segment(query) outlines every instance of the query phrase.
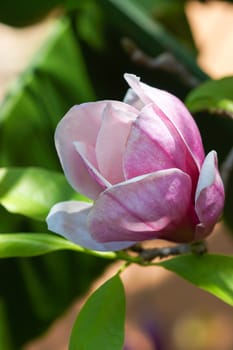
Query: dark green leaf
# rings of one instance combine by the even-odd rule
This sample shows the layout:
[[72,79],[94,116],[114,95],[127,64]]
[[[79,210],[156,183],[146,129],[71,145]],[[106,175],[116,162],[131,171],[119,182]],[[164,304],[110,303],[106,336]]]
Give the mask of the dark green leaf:
[[11,339],[11,335],[9,333],[9,327],[6,310],[4,303],[4,302],[1,298],[0,300],[0,332],[1,346],[3,350],[12,350],[13,348]]
[[76,298],[86,292],[93,280],[101,273],[108,262],[106,259],[100,259],[96,257],[85,254],[77,254],[77,252],[63,250],[32,258],[6,259],[0,259],[0,279],[5,282],[0,284],[0,294],[3,304],[5,315],[5,319],[9,322],[3,325],[5,328],[4,333],[7,341],[7,334],[10,334],[10,340],[12,344],[11,350],[16,350],[24,348],[23,344],[36,337],[47,329],[51,323],[61,315],[70,305]]
[[38,21],[43,17],[50,11],[55,7],[59,5],[64,1],[60,0],[36,0],[32,1],[24,0],[19,1],[15,0],[10,0],[6,1],[0,1],[0,21],[13,26],[23,26],[31,24]]
[[231,230],[231,234],[233,235],[233,217],[232,213],[233,203],[233,168],[231,168],[229,172],[227,182],[225,185],[225,190],[226,194],[224,211],[224,215],[223,217],[228,226]]
[[73,8],[78,9],[78,14],[75,18],[76,25],[78,33],[78,37],[83,41],[87,42],[87,43],[98,51],[104,49],[105,44],[104,35],[104,27],[103,14],[101,10],[100,6],[98,6],[97,2],[91,0],[87,0],[82,2],[78,2],[74,0],[73,3]]
[[[196,76],[202,79],[206,79],[206,76],[197,65],[193,56],[186,48],[182,46],[177,39],[171,34],[157,21],[152,18],[151,13],[149,14],[147,9],[142,1],[124,0],[101,0],[100,2],[107,16],[111,21],[117,25],[119,31],[119,23],[121,23],[120,29],[123,36],[128,36],[134,40],[140,47],[152,56],[156,56],[160,53],[165,51],[172,52],[177,58],[181,62]],[[151,5],[150,1],[149,5]]]
[[85,197],[75,192],[69,185],[63,175],[57,172],[36,168],[2,168],[0,171],[0,202],[8,211],[25,215],[32,218],[44,220],[52,206],[57,202],[71,199],[82,200],[87,200]]
[[196,50],[194,42],[190,28],[186,17],[185,10],[185,0],[173,1],[175,0],[155,0],[157,1],[151,0],[151,12],[153,17],[165,27],[167,31],[178,38],[183,45],[185,46],[195,54]]
[[124,338],[125,301],[124,290],[120,277],[116,275],[109,280],[92,294],[81,310],[75,322],[71,336],[69,350],[94,350],[98,349],[105,350],[122,350]]
[[202,256],[188,255],[181,256],[161,262],[158,265],[162,266],[167,269],[174,272],[185,279],[202,289],[203,289],[216,296],[220,299],[229,304],[233,306],[233,256],[214,255],[206,254]]

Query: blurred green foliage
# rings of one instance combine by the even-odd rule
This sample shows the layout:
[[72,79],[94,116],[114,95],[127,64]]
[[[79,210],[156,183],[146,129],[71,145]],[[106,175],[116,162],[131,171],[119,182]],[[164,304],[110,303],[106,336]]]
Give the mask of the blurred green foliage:
[[233,77],[232,76],[228,77],[216,80],[208,80],[190,92],[186,99],[186,104],[189,109],[192,113],[199,112],[204,110],[212,112],[227,113],[233,113]]
[[[27,213],[20,208],[20,182],[28,176],[34,181],[32,187],[27,187],[35,196],[39,195],[39,188],[50,197],[47,208],[34,208],[34,218],[44,218],[49,205],[54,201],[55,194],[51,180],[56,187],[59,178],[60,184],[58,198],[66,200],[74,193],[64,182],[63,175],[55,174],[60,168],[54,145],[53,136],[56,125],[60,119],[72,105],[96,99],[122,99],[127,87],[123,80],[123,73],[127,71],[141,76],[145,82],[172,92],[183,99],[191,89],[179,76],[166,70],[151,70],[146,65],[135,63],[122,46],[122,38],[129,38],[147,54],[155,57],[165,52],[172,53],[200,83],[208,77],[198,66],[195,59],[196,52],[184,10],[185,1],[123,0],[95,0],[44,1],[11,0],[0,4],[0,21],[16,26],[28,25],[42,18],[53,8],[58,6],[61,16],[54,23],[54,31],[43,47],[39,49],[29,67],[19,78],[3,103],[0,110],[0,166],[4,167],[13,180],[7,182],[5,175],[0,179],[2,204],[6,206],[0,208],[1,224],[1,232],[47,232],[46,223],[23,216]],[[64,312],[74,299],[84,293],[92,281],[106,266],[106,262],[96,258],[67,251],[52,253],[41,257],[0,260],[0,277],[2,282],[0,288],[0,338],[4,341],[3,350],[19,349],[22,345],[45,330],[57,316]],[[216,148],[222,162],[228,153],[232,144],[232,121],[223,122],[222,119],[206,112],[196,115],[203,137],[206,150]],[[48,169],[41,172],[51,171],[54,177],[48,178],[48,184],[44,183],[39,175],[34,175],[26,167],[38,167]],[[17,210],[10,209],[11,194],[17,194],[18,202]],[[19,167],[20,176],[15,178],[16,174],[11,167]],[[220,129],[227,141],[222,142],[219,133]],[[230,207],[226,206],[226,212],[230,213]],[[229,197],[233,197],[232,186]],[[12,211],[17,214],[9,213],[5,208]]]
[[19,27],[32,24],[40,20],[50,12],[51,10],[60,5],[65,1],[63,0],[37,0],[33,1],[25,0],[18,1],[14,0],[10,0],[6,1],[0,1],[0,21],[8,25],[15,26]]
[[58,202],[66,200],[71,200],[90,201],[90,200],[74,191],[69,185],[63,174],[56,172],[34,167],[18,168],[10,167],[12,168],[0,168],[0,180],[1,184],[0,193],[0,203],[10,212],[24,215],[31,218],[44,221],[51,207]]

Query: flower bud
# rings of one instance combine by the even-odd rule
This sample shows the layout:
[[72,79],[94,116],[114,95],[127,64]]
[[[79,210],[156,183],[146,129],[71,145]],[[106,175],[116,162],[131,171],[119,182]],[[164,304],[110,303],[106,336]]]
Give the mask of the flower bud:
[[141,82],[139,78],[130,74],[125,74],[125,78],[130,87],[123,102],[109,100],[82,104],[71,108],[57,126],[55,137],[56,148],[65,174],[71,186],[77,191],[94,200],[94,204],[74,201],[58,203],[51,210],[47,219],[49,229],[86,248],[97,250],[117,250],[126,248],[137,242],[157,238],[164,239],[175,242],[190,242],[202,239],[210,234],[222,211],[224,203],[224,188],[218,169],[216,152],[212,151],[205,157],[200,133],[190,113],[179,99],[167,92],[149,86]]

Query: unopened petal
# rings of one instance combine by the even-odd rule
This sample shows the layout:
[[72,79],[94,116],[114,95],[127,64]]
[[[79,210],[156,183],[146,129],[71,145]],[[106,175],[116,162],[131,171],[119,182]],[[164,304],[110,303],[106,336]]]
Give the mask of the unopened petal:
[[74,142],[74,146],[76,150],[82,159],[88,171],[88,172],[96,182],[97,183],[101,186],[101,190],[103,190],[109,187],[111,187],[111,185],[98,170],[88,158],[86,155],[88,153],[87,148],[89,146],[81,142]]
[[222,212],[224,204],[224,187],[218,170],[217,159],[217,155],[215,151],[211,151],[206,157],[201,170],[196,192],[195,205],[196,212],[200,221],[200,224],[197,228],[197,234],[198,238],[202,238],[211,232],[213,228],[220,216]]
[[74,146],[74,142],[81,142],[86,145],[88,154],[84,154],[91,164],[96,168],[96,160],[95,149],[97,138],[101,125],[103,117],[103,112],[109,103],[113,104],[116,109],[124,103],[116,101],[100,101],[96,102],[85,103],[71,108],[58,124],[55,134],[55,142],[57,150],[63,169],[68,181],[75,190],[93,199],[96,199],[103,188],[99,185],[88,171],[85,163],[76,150]]
[[126,150],[124,154],[124,168],[126,179],[140,175],[157,171],[158,170],[173,168],[177,168],[189,174],[194,182],[197,182],[199,172],[193,157],[171,120],[167,118],[165,114],[159,115],[157,114],[155,104],[152,103],[143,108],[135,122],[134,121],[128,138]]
[[[89,226],[94,238],[99,242],[122,241],[142,241],[146,239],[161,238],[179,241],[179,232],[176,232],[177,227],[182,225],[182,221],[186,219],[185,216],[190,204],[191,198],[191,180],[188,175],[177,169],[171,169],[160,171],[135,178],[114,186],[102,193],[94,205],[92,210],[89,215]],[[187,232],[186,240],[190,240],[190,232]]]
[[106,251],[118,250],[126,248],[133,244],[132,242],[118,242],[100,243],[94,240],[88,229],[87,224],[87,218],[92,206],[90,203],[73,201],[59,203],[53,206],[47,218],[47,222],[49,230],[63,236],[74,243],[91,250]]
[[198,166],[200,167],[204,159],[204,151],[201,138],[200,133],[194,120],[182,101],[173,95],[165,91],[158,89],[152,87],[146,84],[142,83],[138,77],[132,74],[125,74],[124,76],[130,86],[139,97],[144,104],[145,105],[152,102],[156,104],[158,115],[161,112],[165,114],[173,123],[189,148],[191,152],[192,152]]
[[126,141],[133,121],[137,118],[137,112],[134,108],[123,103],[116,105],[112,103],[108,103],[103,113],[103,117],[100,129],[98,135],[96,145],[96,155],[98,166],[100,172],[109,182],[113,184],[124,181],[124,178],[122,166],[122,160],[126,145]]
[[144,104],[138,96],[134,91],[132,88],[129,88],[124,98],[123,102],[132,106],[138,110],[141,110],[144,106]]
[[[97,183],[89,173],[82,159],[75,149],[74,144],[75,141],[85,142],[90,148],[92,145],[93,151],[95,145],[97,136],[101,123],[103,109],[105,108],[106,102],[88,103],[73,107],[68,112],[58,124],[55,135],[55,142],[57,150],[63,169],[68,181],[75,190],[93,199],[95,199],[102,190],[101,186]],[[95,157],[94,153],[92,157]]]

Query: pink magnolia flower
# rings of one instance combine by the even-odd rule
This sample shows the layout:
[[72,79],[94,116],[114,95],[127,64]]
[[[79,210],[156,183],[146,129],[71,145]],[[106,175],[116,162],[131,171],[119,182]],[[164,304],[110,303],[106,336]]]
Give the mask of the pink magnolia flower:
[[125,73],[125,78],[131,88],[126,95],[124,102],[112,101],[102,101],[82,104],[71,108],[57,126],[55,137],[56,148],[65,174],[69,182],[74,189],[94,200],[94,203],[72,201],[57,203],[51,210],[47,219],[49,229],[86,248],[97,250],[117,250],[126,248],[140,241],[157,238],[178,242],[189,242],[202,239],[211,232],[222,211],[224,202],[224,187],[218,171],[216,151],[212,151],[205,157],[200,133],[192,117],[182,102],[174,96],[164,91],[159,90],[142,83],[138,77]]

